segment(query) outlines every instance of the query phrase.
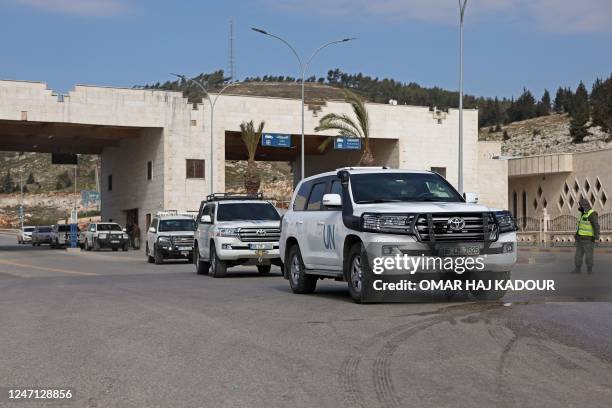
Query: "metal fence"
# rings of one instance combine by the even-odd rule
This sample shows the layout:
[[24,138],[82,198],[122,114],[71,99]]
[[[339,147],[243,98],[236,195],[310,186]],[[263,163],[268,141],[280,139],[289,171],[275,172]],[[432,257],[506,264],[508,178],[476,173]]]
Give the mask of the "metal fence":
[[[517,218],[519,245],[537,245],[539,244],[557,246],[573,246],[579,218],[573,215],[564,214],[551,219],[530,217],[521,217]],[[612,213],[608,213],[599,215],[600,233],[600,240],[598,245],[612,245]]]

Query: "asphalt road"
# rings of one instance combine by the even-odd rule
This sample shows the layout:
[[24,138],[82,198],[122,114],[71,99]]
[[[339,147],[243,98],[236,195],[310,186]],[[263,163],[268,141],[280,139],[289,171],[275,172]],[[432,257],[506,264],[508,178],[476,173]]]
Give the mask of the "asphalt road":
[[[345,284],[323,281],[314,295],[294,295],[277,271],[268,277],[260,277],[254,268],[240,268],[223,280],[195,274],[192,265],[175,263],[158,266],[147,264],[140,252],[76,252],[17,246],[13,237],[0,236],[0,387],[74,387],[75,401],[58,403],[0,401],[0,406],[135,407],[452,407],[608,407],[612,406],[612,303],[578,301],[569,290],[558,297],[529,292],[509,293],[503,302],[477,303],[460,294],[449,301],[442,297],[414,303],[357,305],[350,300]],[[571,254],[523,254],[513,273],[513,277],[565,278],[571,269]],[[612,274],[612,254],[598,255],[597,276],[577,276],[572,284],[590,286]]]

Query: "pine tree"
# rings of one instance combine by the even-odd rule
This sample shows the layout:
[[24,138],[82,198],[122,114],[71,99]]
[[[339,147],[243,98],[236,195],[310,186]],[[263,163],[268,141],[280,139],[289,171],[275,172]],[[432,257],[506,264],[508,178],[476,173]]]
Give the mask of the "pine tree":
[[5,176],[2,180],[1,186],[0,187],[3,193],[11,193],[15,191],[15,184],[9,170],[6,174]]
[[583,82],[580,82],[572,101],[572,108],[570,113],[571,117],[570,124],[570,133],[573,143],[582,143],[584,139],[589,133],[587,128],[587,124],[590,118],[589,102],[588,97],[588,92]]
[[33,184],[35,183],[35,179],[34,178],[33,173],[30,173],[26,181],[26,184]]
[[542,97],[536,109],[537,113],[537,116],[545,116],[550,115],[551,111],[551,98],[548,90],[546,88]]
[[594,126],[600,126],[602,130],[612,134],[612,75],[605,81],[597,79],[593,86],[591,96],[592,122]]
[[564,102],[563,100],[565,95],[564,91],[562,87],[559,87],[556,94],[554,102],[553,110],[557,113],[560,114],[564,112]]

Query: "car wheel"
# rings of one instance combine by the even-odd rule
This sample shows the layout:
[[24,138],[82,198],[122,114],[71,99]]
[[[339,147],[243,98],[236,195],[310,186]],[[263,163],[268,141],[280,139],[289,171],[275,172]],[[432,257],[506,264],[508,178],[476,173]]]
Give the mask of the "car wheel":
[[[472,274],[473,280],[482,280],[486,286],[491,285],[491,287],[495,287],[495,281],[504,281],[503,287],[510,278],[510,271],[506,271],[504,272],[488,272],[476,273]],[[498,300],[502,298],[506,294],[507,290],[496,290],[492,289],[490,290],[470,290],[470,292],[475,299],[484,301],[489,300]]]
[[226,263],[222,261],[218,258],[214,244],[211,244],[210,255],[211,273],[214,278],[222,278],[226,276],[227,271],[227,267]]
[[317,281],[318,280],[316,276],[308,275],[305,273],[305,269],[301,255],[301,254],[298,244],[291,247],[288,256],[288,260],[285,264],[288,268],[290,286],[293,292],[299,294],[306,294],[313,293],[316,287]]
[[99,251],[100,249],[100,245],[98,240],[94,238],[93,246],[93,250],[95,251]]
[[148,263],[154,263],[154,257],[150,255],[150,253],[148,244],[147,242],[145,250],[146,258]]
[[122,251],[125,252],[129,251],[128,250],[128,245],[126,244],[122,247]]
[[362,299],[363,284],[364,278],[365,260],[362,256],[362,243],[356,243],[350,248],[348,258],[347,260],[348,270],[347,278],[349,291],[351,297],[355,302],[360,303]]
[[271,265],[257,265],[257,268],[260,275],[267,275],[269,274],[271,269]]
[[163,259],[164,261],[163,254],[158,250],[157,249],[155,245],[153,249],[154,257],[154,262],[156,265],[160,265],[163,264]]
[[210,263],[202,260],[200,256],[199,249],[197,245],[195,245],[194,248],[193,261],[196,268],[196,273],[199,275],[204,275],[208,274],[210,266]]

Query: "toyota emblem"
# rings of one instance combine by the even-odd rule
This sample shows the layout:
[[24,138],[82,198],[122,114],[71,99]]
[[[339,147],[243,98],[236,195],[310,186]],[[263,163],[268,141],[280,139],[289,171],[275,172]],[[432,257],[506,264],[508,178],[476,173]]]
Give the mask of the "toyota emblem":
[[266,235],[266,231],[263,229],[260,229],[256,230],[256,235],[257,235],[261,236]]
[[459,217],[453,217],[449,219],[447,224],[449,229],[453,231],[461,231],[465,228],[466,223],[464,219]]

